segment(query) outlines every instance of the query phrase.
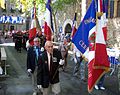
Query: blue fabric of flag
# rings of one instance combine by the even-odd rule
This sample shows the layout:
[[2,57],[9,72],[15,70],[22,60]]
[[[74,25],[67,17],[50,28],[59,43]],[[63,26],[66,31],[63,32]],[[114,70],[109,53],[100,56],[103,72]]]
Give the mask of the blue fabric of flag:
[[51,5],[50,7],[51,0],[48,0],[47,5],[46,3],[46,7],[51,13]]
[[106,13],[106,19],[108,16],[108,10],[109,0],[103,0],[103,13]]
[[80,24],[80,27],[79,25],[78,29],[73,38],[72,41],[75,45],[81,52],[83,55],[89,46],[89,39],[88,35],[89,37],[89,32],[96,24],[96,11],[95,2],[92,2],[85,15],[84,18]]
[[47,5],[46,3],[46,7],[50,12],[51,24],[52,31],[54,32],[53,24],[52,19],[52,12],[50,4],[51,4],[51,0],[48,0]]
[[110,18],[113,18],[114,16],[114,1],[110,1]]
[[31,19],[35,18],[34,17],[34,6],[31,11]]

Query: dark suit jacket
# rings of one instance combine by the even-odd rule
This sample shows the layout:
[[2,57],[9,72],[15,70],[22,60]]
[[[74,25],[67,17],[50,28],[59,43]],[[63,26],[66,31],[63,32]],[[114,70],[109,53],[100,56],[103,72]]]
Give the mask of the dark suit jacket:
[[59,67],[59,62],[61,58],[62,60],[62,57],[60,51],[57,50],[59,49],[54,49],[53,52],[53,60],[52,69],[50,72],[49,69],[48,65],[49,67],[48,63],[49,65],[48,60],[48,56],[46,50],[39,58],[38,68],[37,79],[37,83],[38,85],[42,85],[43,88],[48,88],[50,82],[52,84],[60,82],[59,81],[59,69],[58,71]]
[[32,46],[32,48],[31,46],[27,52],[27,69],[31,69],[33,71],[30,73],[33,73],[37,64],[36,53],[34,46]]

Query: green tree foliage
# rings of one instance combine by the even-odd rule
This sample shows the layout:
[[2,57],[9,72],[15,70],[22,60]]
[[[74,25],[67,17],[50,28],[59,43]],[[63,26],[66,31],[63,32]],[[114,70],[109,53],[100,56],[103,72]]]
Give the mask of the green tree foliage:
[[[54,14],[55,13],[58,11],[60,11],[64,10],[65,7],[63,6],[73,4],[80,2],[82,1],[80,0],[54,0],[56,2],[52,3],[51,3],[51,7]],[[41,7],[41,10],[40,11],[44,12],[45,10],[45,8],[46,0],[27,0],[26,1],[27,4],[25,13],[29,14],[31,9],[33,8],[33,2],[35,1],[36,3],[36,8],[38,12],[38,7]],[[16,3],[16,8],[18,8],[20,4],[20,0],[10,0],[11,3]],[[51,0],[51,2],[54,1],[52,0]]]
[[65,7],[63,6],[67,5],[74,4],[78,1],[76,0],[56,0],[56,2],[52,4],[51,3],[52,9],[59,11],[63,10]]

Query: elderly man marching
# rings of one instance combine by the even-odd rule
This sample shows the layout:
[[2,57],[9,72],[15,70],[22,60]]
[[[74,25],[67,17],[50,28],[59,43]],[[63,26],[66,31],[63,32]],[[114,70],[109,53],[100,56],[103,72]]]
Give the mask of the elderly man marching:
[[46,51],[43,53],[42,54],[39,58],[38,68],[37,83],[39,88],[41,88],[42,86],[43,90],[43,95],[50,95],[50,94],[49,90],[51,89],[54,94],[54,95],[58,95],[60,93],[60,89],[59,74],[59,69],[60,65],[63,65],[64,64],[64,60],[62,60],[62,57],[60,51],[57,49],[53,49],[53,45],[52,41],[48,41],[45,43],[45,47]]
[[35,38],[34,38],[33,42],[34,40],[34,45],[30,47],[29,48],[27,52],[27,68],[28,74],[32,76],[32,80],[33,90],[33,92],[34,90],[33,95],[37,95],[38,90],[37,87],[37,73],[38,63],[38,59],[43,50],[42,51],[43,47],[40,47],[40,39],[37,37]]

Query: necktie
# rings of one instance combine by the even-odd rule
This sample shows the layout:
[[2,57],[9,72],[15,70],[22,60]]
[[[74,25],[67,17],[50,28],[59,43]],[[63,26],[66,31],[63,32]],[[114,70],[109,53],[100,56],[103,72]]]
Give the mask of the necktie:
[[52,76],[53,78],[52,74],[53,76],[52,68],[53,70],[52,66],[53,62],[52,58],[52,54],[50,54],[50,68],[49,66],[50,70],[49,72],[50,76],[50,84],[52,81]]
[[38,61],[38,49],[36,47],[36,57]]
[[39,56],[40,53],[40,50],[37,46],[36,48],[36,55],[37,61]]
[[50,72],[52,69],[52,65],[53,61],[52,58],[52,54],[50,54]]

